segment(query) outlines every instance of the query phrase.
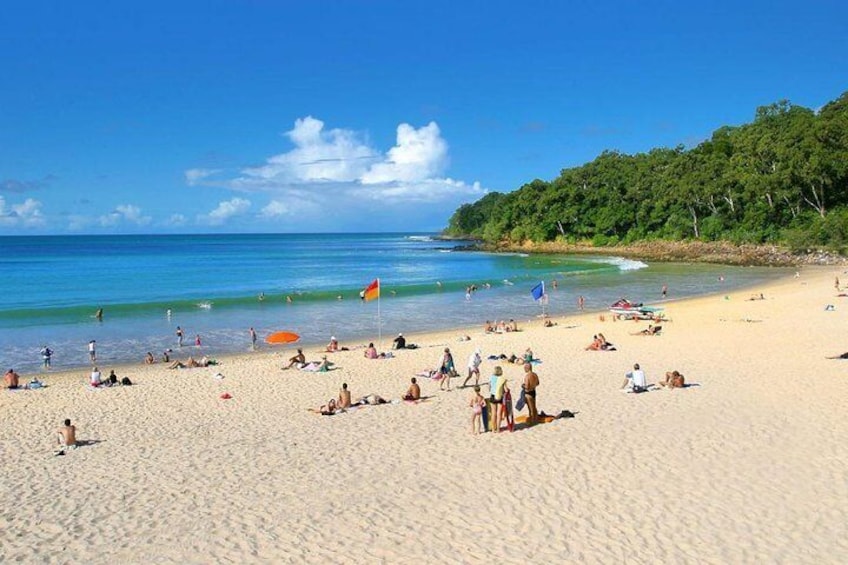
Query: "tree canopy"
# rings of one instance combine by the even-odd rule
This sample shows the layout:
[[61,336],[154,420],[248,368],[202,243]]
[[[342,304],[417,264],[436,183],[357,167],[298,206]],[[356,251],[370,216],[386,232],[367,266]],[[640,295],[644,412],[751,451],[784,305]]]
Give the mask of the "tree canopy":
[[848,249],[848,91],[816,112],[785,100],[758,108],[753,122],[737,127],[723,126],[694,148],[659,148],[632,155],[607,150],[587,164],[562,170],[558,177],[550,181],[536,179],[509,193],[489,193],[475,203],[462,205],[450,219],[445,235],[479,238],[491,242],[592,241],[596,246],[652,239],[726,241],[737,243],[785,243],[798,250],[820,245],[842,252]]

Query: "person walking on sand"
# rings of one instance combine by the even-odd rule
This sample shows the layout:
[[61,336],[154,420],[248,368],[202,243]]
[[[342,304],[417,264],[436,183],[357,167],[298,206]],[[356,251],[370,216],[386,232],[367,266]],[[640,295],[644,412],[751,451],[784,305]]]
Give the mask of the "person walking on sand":
[[475,386],[479,385],[480,371],[480,366],[482,362],[481,352],[479,348],[470,355],[468,362],[468,375],[463,383],[462,388],[466,387],[473,375],[475,378]]
[[[440,390],[445,390],[450,391],[450,380],[455,372],[454,360],[449,348],[445,347],[443,355],[440,363],[439,372],[442,377],[440,384]],[[445,389],[445,384],[448,387]]]
[[254,351],[258,350],[257,349],[257,335],[255,329],[252,327],[250,327],[249,332],[250,337],[251,341],[251,349]]
[[469,404],[472,410],[472,435],[480,434],[483,430],[482,419],[482,411],[485,404],[485,399],[480,393],[480,385],[474,385],[474,394],[473,394]]
[[90,361],[91,363],[95,363],[96,361],[96,341],[94,340],[90,340],[88,344],[88,349]]
[[532,363],[524,363],[525,376],[523,386],[525,399],[528,411],[528,425],[535,425],[538,421],[538,414],[536,400],[536,390],[539,385],[539,380],[538,376],[533,370]]
[[176,334],[178,343],[178,347],[182,347],[183,345],[184,337],[184,333],[181,327],[177,326],[176,330]]

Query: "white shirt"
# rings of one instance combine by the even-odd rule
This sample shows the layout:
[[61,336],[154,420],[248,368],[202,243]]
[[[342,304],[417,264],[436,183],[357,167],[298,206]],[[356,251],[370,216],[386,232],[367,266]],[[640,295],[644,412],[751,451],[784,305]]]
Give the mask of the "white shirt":
[[92,371],[90,379],[91,384],[101,384],[102,382],[101,377],[101,373],[98,371]]
[[645,373],[640,368],[639,370],[635,370],[626,374],[626,377],[632,382],[632,386],[641,387],[643,388],[647,386]]
[[478,369],[482,361],[481,357],[476,351],[469,357],[468,364],[468,368],[474,370]]

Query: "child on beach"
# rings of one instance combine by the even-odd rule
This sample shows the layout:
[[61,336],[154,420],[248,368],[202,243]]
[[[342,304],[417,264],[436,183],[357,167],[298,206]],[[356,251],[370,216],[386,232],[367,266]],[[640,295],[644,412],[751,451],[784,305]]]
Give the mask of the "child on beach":
[[474,385],[474,393],[470,401],[469,405],[472,409],[472,434],[474,435],[482,432],[482,409],[485,404],[485,400],[480,393],[480,385]]

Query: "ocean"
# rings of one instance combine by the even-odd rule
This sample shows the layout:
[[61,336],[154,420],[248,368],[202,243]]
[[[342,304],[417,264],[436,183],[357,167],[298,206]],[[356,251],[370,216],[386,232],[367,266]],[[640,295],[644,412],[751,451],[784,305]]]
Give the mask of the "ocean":
[[[281,329],[299,333],[301,345],[325,344],[332,335],[350,347],[381,336],[386,348],[397,332],[410,333],[480,325],[487,320],[515,319],[522,323],[544,312],[557,317],[577,312],[577,296],[584,296],[586,310],[601,310],[620,297],[661,306],[661,287],[668,284],[668,300],[751,287],[786,274],[788,269],[691,264],[648,263],[612,257],[499,254],[463,250],[465,242],[445,241],[423,233],[379,233],[371,234],[271,234],[0,237],[0,266],[4,277],[0,292],[0,366],[33,373],[41,367],[40,347],[47,345],[53,350],[53,369],[88,366],[88,342],[96,340],[98,365],[141,362],[148,351],[160,359],[164,350],[173,349],[172,358],[245,352],[250,349],[249,328],[254,327],[264,350],[264,336]],[[361,302],[359,292],[379,277],[381,300]],[[533,300],[529,291],[541,281],[546,283],[547,305]],[[177,348],[176,326],[183,328],[186,346]],[[473,284],[479,289],[467,297],[466,288]],[[201,336],[202,348],[193,346],[197,335]],[[101,321],[94,314],[99,308],[104,312]]]

